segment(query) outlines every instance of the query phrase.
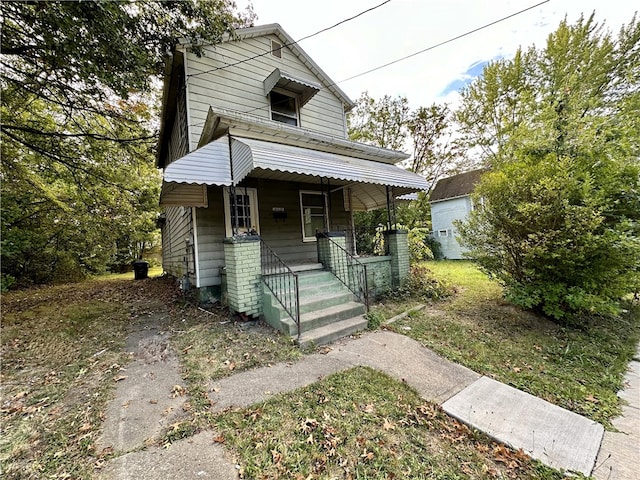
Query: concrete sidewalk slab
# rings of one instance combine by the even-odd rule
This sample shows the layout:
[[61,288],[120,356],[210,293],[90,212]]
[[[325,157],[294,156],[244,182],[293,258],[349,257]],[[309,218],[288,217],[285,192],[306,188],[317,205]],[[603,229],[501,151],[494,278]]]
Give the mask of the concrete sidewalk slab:
[[276,394],[286,392],[312,384],[330,374],[349,368],[343,361],[320,354],[312,354],[295,363],[283,363],[246,371],[211,383],[208,395],[213,404],[212,409],[218,411],[231,407],[245,407],[263,401]]
[[276,394],[289,391],[309,385],[328,375],[357,366],[366,366],[382,371],[399,380],[405,381],[419,392],[422,397],[429,401],[441,403],[481,377],[477,373],[440,357],[414,340],[408,337],[391,332],[382,331],[363,335],[354,339],[345,339],[332,345],[332,349],[327,354],[312,354],[295,363],[280,364],[247,371],[213,382],[210,386],[209,398],[214,403],[213,409],[218,411],[231,407],[243,407],[263,401]]
[[439,356],[416,341],[406,336],[387,331],[378,331],[367,334],[356,340],[335,345],[333,350],[328,356],[340,359],[352,365],[365,365],[381,371],[399,380],[406,382],[418,391],[421,397],[428,401],[440,404],[480,378],[480,375],[467,368],[449,361]]
[[135,359],[114,376],[123,378],[119,380],[114,399],[109,403],[105,416],[103,431],[97,442],[97,452],[110,447],[116,452],[126,452],[143,446],[148,442],[156,438],[183,413],[181,408],[185,401],[185,397],[174,391],[174,387],[182,384],[179,362],[169,347],[167,335],[154,329],[141,332],[135,332],[127,346]]
[[552,467],[569,471],[580,472],[587,476],[591,474],[603,436],[604,428],[598,423],[521,391],[486,377],[482,377],[464,390],[444,403],[443,408],[448,414],[496,439],[516,449],[522,449],[532,457]]
[[636,355],[636,359],[630,363],[625,378],[625,388],[618,393],[619,397],[628,403],[622,407],[622,415],[612,421],[613,425],[619,432],[605,432],[603,441],[592,476],[598,480],[637,480],[640,474],[640,363],[637,359],[640,355]]
[[237,470],[234,463],[223,447],[213,441],[214,431],[204,431],[190,438],[176,442],[167,448],[152,447],[145,450],[130,453],[114,459],[108,462],[98,476],[99,480],[181,480],[196,479],[235,480],[239,478]]

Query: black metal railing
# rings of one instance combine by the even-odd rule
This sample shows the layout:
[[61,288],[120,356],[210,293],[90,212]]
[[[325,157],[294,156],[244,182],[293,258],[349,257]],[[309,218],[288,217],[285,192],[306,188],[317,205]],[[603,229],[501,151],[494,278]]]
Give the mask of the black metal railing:
[[298,275],[260,238],[261,263],[262,267],[262,279],[275,298],[297,325],[298,341],[300,337],[300,321],[299,290]]
[[384,233],[387,229],[387,225],[379,224],[370,226],[358,225],[354,227],[342,225],[333,227],[334,231],[345,231],[345,244],[347,251],[353,255],[362,257],[365,256],[382,256],[386,254],[385,250]]
[[369,310],[369,300],[367,274],[367,270],[366,265],[362,263],[343,247],[337,243],[330,237],[326,237],[328,240],[331,261],[325,265],[345,286],[351,290],[358,301],[364,303],[367,311]]

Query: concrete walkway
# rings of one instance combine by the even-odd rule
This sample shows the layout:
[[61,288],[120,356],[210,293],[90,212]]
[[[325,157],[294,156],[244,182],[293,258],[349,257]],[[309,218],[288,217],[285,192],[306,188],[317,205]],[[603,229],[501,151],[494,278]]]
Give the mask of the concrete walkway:
[[630,364],[625,379],[626,387],[617,394],[627,404],[623,407],[621,416],[613,420],[613,424],[617,432],[605,432],[602,444],[592,476],[599,480],[637,480],[640,476],[640,344],[634,358]]
[[[408,383],[426,400],[440,404],[447,413],[516,449],[520,448],[533,457],[555,468],[591,474],[604,433],[602,426],[585,418],[448,361],[408,337],[386,331],[379,331],[334,343],[326,354],[312,354],[295,363],[285,363],[247,371],[211,383],[209,395],[215,410],[246,406],[266,400],[276,394],[309,385],[330,374],[360,365],[372,367]],[[233,461],[213,439],[215,432],[209,431],[176,443],[166,449],[137,447],[115,449],[125,454],[107,463],[101,477],[107,479],[150,478],[199,478],[238,479]],[[618,472],[626,468],[634,472],[640,471],[639,459],[637,454],[628,458],[605,454],[606,462],[599,460],[596,472],[605,469],[608,474],[599,478],[638,478],[608,476],[610,472]],[[638,434],[638,401],[636,397],[635,417],[629,419]],[[147,424],[139,423],[128,428],[147,430],[153,423],[149,418]],[[107,416],[105,424],[122,422],[121,417]],[[612,452],[620,452],[618,444],[611,444]],[[123,402],[119,392],[116,401]],[[125,379],[120,387],[126,389]]]

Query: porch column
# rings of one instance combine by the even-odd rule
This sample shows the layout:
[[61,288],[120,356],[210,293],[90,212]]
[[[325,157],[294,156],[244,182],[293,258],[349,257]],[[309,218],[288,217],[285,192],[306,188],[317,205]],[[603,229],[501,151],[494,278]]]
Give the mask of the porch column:
[[346,256],[343,250],[335,248],[331,248],[331,240],[346,250],[346,243],[345,232],[320,232],[316,234],[318,255],[318,259],[324,266],[330,270],[334,270],[339,266],[346,264]]
[[391,257],[391,276],[392,286],[396,287],[404,284],[409,274],[408,232],[405,230],[389,230],[384,233],[386,249],[386,254]]
[[232,311],[250,316],[257,316],[262,314],[261,266],[260,245],[260,237],[256,235],[238,236],[224,238],[224,252],[226,272],[227,296],[229,306]]

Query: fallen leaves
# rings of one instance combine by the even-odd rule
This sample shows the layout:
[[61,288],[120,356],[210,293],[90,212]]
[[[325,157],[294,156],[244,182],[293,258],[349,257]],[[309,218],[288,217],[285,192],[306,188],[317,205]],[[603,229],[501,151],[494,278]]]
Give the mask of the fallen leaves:
[[173,389],[172,390],[172,398],[175,398],[186,395],[186,390],[183,386],[179,385],[174,385]]

